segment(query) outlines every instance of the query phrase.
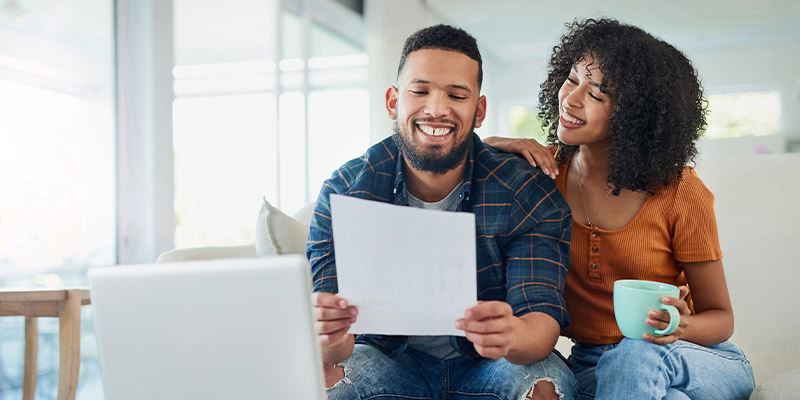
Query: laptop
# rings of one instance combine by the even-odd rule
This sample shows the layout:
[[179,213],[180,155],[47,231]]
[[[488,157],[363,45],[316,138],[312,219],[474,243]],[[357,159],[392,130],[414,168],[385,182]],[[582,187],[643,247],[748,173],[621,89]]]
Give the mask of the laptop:
[[310,299],[310,270],[306,259],[299,255],[91,268],[89,279],[106,398],[110,400],[302,399],[324,400],[325,394],[320,353],[312,319]]

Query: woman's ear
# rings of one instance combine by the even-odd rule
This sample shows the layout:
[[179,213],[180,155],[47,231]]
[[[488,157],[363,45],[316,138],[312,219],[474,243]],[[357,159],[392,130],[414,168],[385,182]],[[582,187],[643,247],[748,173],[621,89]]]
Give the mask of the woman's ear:
[[397,116],[398,89],[394,86],[390,86],[387,90],[385,96],[385,104],[388,115],[390,119],[395,120]]

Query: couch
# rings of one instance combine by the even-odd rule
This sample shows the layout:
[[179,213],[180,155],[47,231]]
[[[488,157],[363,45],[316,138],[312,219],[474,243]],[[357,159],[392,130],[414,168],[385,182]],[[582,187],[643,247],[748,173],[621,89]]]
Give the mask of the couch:
[[[698,174],[715,196],[715,206],[726,276],[735,315],[735,332],[731,340],[740,346],[753,366],[757,387],[751,399],[800,399],[800,314],[791,302],[793,290],[800,288],[800,154],[766,154],[748,156],[710,157],[699,160],[696,167]],[[160,255],[159,262],[212,258],[267,256],[273,254],[304,253],[305,238],[314,205],[307,205],[292,216],[286,215],[265,200],[257,218],[255,243],[240,246],[208,247],[170,250]],[[571,342],[562,336],[556,347],[565,355],[569,353]]]

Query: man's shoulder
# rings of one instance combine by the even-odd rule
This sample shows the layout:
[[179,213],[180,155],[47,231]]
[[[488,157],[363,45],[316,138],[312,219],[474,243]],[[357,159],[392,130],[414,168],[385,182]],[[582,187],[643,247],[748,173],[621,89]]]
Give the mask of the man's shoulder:
[[476,147],[474,174],[475,180],[485,180],[487,184],[503,187],[516,193],[522,190],[543,190],[548,193],[556,189],[555,184],[551,178],[543,173],[539,168],[531,166],[526,160],[512,153],[503,152],[481,142]]
[[374,181],[371,177],[375,175],[393,176],[395,172],[398,154],[397,148],[393,139],[389,137],[368,148],[362,156],[353,159],[347,162],[337,169],[333,174],[326,182],[334,187],[338,193],[345,193],[353,189],[359,181],[365,180]]

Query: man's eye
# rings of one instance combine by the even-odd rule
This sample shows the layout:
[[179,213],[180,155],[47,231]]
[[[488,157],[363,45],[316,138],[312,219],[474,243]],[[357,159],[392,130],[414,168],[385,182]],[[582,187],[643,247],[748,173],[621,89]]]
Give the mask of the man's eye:
[[450,97],[458,100],[463,100],[467,98],[465,96],[457,95],[450,95]]
[[411,93],[417,95],[423,95],[427,93],[426,91],[418,90],[410,90]]

